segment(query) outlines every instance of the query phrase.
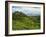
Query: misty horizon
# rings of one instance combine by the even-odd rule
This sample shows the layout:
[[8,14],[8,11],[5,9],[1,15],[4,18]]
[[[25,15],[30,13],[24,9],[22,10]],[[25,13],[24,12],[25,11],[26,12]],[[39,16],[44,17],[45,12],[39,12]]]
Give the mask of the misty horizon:
[[12,8],[12,12],[13,12],[17,11],[22,12],[27,15],[30,16],[40,16],[40,8],[38,7],[39,8],[34,7],[30,8],[32,7],[25,7],[13,6]]

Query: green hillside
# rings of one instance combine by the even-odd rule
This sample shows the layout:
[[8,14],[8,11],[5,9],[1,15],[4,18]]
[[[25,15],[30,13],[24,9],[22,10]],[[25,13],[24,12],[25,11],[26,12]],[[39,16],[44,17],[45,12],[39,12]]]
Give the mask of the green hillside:
[[13,13],[12,14],[12,29],[15,30],[27,30],[36,29],[40,29],[40,16],[28,16],[26,15],[22,12],[17,11]]

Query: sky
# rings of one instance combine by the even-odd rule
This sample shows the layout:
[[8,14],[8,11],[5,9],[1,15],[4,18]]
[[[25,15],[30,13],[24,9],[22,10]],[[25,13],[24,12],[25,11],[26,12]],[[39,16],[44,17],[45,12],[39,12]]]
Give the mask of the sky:
[[35,15],[33,16],[40,15],[40,11],[41,11],[40,7],[28,7],[16,6],[12,6],[12,10],[13,12],[18,11],[20,11],[29,16],[32,16]]

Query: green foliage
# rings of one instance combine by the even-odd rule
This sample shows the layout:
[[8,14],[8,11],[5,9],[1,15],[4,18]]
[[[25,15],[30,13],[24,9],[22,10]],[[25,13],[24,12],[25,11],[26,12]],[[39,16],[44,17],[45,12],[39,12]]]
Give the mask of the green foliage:
[[22,12],[17,11],[13,13],[12,18],[12,29],[15,30],[25,30],[36,29],[40,29],[40,16],[28,16],[26,15]]

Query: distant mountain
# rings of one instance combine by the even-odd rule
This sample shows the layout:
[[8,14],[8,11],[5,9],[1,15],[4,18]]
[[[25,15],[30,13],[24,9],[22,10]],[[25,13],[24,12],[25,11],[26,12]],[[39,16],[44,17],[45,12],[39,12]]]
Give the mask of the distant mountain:
[[13,13],[12,12],[13,16],[12,15],[13,19],[20,19],[25,16],[28,16],[22,12],[16,11]]
[[15,15],[20,16],[28,16],[22,12],[17,11],[16,10]]
[[35,14],[37,13],[33,14],[35,13],[31,14],[32,13],[28,14],[24,14],[24,13],[20,11],[16,11],[12,13],[12,17],[14,20],[18,19],[16,20],[23,19],[23,17],[32,16],[40,16],[40,14]]

